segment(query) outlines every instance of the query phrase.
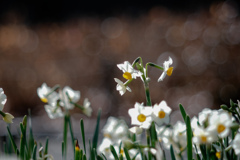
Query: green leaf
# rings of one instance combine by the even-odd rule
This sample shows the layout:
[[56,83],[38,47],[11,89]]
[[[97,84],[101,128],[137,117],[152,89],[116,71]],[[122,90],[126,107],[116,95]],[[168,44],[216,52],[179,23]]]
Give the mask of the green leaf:
[[10,131],[9,126],[7,126],[7,129],[9,137],[13,147],[14,151],[17,155],[18,156],[19,155],[19,151],[13,137]]
[[33,149],[32,156],[31,155],[32,160],[36,160],[36,155],[37,145],[35,144]]
[[129,155],[128,151],[124,146],[123,150],[124,149],[125,156],[127,160],[131,160],[130,156]]
[[186,113],[184,108],[181,103],[180,105],[179,103],[179,108],[181,112],[184,122],[186,118]]
[[104,158],[103,158],[99,155],[97,155],[97,160],[104,160]]
[[73,132],[71,120],[70,115],[68,120],[69,124],[69,129],[71,137],[73,149],[75,152],[75,140]]
[[110,145],[110,149],[115,159],[115,160],[119,160],[118,156],[116,151],[112,145]]
[[31,113],[30,108],[28,111],[28,117],[29,121],[28,119],[29,125],[29,132],[28,145],[29,149],[28,150],[28,155],[30,156],[32,153],[34,146],[34,140],[32,128]]
[[174,153],[174,151],[172,145],[170,147],[170,152],[172,160],[176,160]]
[[85,155],[86,153],[86,148],[85,141],[85,137],[84,124],[83,119],[80,120],[80,125],[82,137],[82,139],[84,150]]
[[[45,148],[44,155],[47,155],[48,153],[48,138],[46,139]],[[43,159],[46,160],[47,160],[47,158]]]
[[97,124],[96,125],[94,134],[93,139],[92,146],[93,148],[97,148],[98,137],[99,133],[99,127],[101,112],[101,108],[98,112],[97,120]]
[[190,118],[187,114],[185,121],[187,130],[187,156],[189,160],[193,159],[192,158],[192,149],[193,151],[192,146],[192,134],[191,123]]

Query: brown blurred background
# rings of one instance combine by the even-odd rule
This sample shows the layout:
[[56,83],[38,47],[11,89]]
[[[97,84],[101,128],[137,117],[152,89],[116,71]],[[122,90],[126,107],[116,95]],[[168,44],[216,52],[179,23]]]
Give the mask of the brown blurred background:
[[[174,110],[173,115],[179,115],[178,104],[183,104],[190,116],[195,115],[204,108],[218,108],[222,104],[229,104],[230,98],[235,101],[239,99],[240,85],[240,54],[240,23],[237,3],[232,1],[224,2],[200,2],[195,4],[189,1],[180,2],[172,0],[167,3],[163,0],[158,3],[140,4],[134,3],[120,2],[110,8],[107,3],[105,6],[94,3],[92,8],[86,8],[79,2],[79,8],[64,1],[58,2],[61,4],[49,4],[28,2],[28,5],[20,5],[18,1],[13,1],[15,5],[10,5],[11,2],[4,2],[7,7],[1,6],[0,43],[0,85],[4,90],[8,98],[7,103],[4,110],[10,112],[16,117],[21,117],[27,113],[29,107],[34,117],[47,116],[44,110],[44,105],[39,99],[36,91],[45,81],[50,88],[59,83],[62,87],[67,85],[76,90],[81,90],[81,104],[84,98],[89,98],[92,104],[94,119],[98,109],[102,107],[102,117],[115,116],[128,116],[128,109],[134,106],[135,102],[145,102],[144,88],[140,79],[132,82],[129,86],[132,90],[132,94],[128,92],[121,97],[116,90],[115,77],[123,80],[121,71],[115,65],[127,60],[131,62],[139,56],[143,58],[143,63],[152,62],[160,65],[171,56],[173,60],[174,71],[172,77],[166,77],[163,82],[156,83],[162,72],[154,68],[149,68],[150,84],[150,91],[153,104],[166,100],[169,106]],[[77,117],[87,117],[83,115],[79,116],[77,108],[74,113]]]

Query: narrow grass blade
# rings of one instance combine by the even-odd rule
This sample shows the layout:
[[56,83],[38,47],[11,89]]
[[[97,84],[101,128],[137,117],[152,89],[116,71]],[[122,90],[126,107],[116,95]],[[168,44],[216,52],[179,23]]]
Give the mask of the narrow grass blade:
[[119,160],[118,156],[116,151],[112,145],[110,145],[110,149],[115,159],[115,160]]
[[7,129],[9,137],[13,147],[14,151],[17,155],[18,156],[19,155],[19,151],[13,137],[10,131],[9,126],[7,126]]
[[34,160],[36,160],[36,155],[37,145],[35,143],[33,150],[31,159]]
[[124,150],[125,156],[127,160],[131,160],[130,156],[129,155],[128,151],[125,147]]
[[191,123],[190,118],[187,114],[185,121],[187,130],[187,156],[189,160],[192,160],[192,149],[193,151],[192,144],[192,134]]
[[83,160],[87,160],[87,158],[85,154],[83,156]]
[[171,144],[170,149],[171,159],[174,160],[176,160],[174,153],[174,151],[172,146]]
[[64,143],[63,150],[63,159],[66,160],[67,154],[67,140],[68,126],[68,122],[69,116],[67,115],[65,115],[64,119],[64,123],[63,138],[63,143],[64,141],[63,145]]
[[82,137],[82,139],[84,150],[85,155],[86,153],[86,148],[85,141],[85,137],[84,124],[83,119],[80,120],[80,125]]
[[97,160],[104,160],[104,158],[103,158],[99,155],[97,155]]
[[74,150],[75,146],[75,140],[73,132],[72,125],[70,117],[69,118],[68,120],[69,124],[69,129],[71,137],[73,149],[75,152],[75,148]]
[[99,133],[99,127],[101,112],[101,108],[98,112],[97,120],[97,124],[96,125],[93,139],[92,146],[93,148],[97,148],[98,137]]
[[25,153],[24,155],[25,151],[26,139],[26,134],[25,125],[24,127],[23,123],[20,123],[21,134],[20,143],[20,158],[23,159],[24,159],[24,157]]
[[184,122],[186,118],[186,114],[187,115],[183,106],[181,105],[183,104],[179,104],[179,108],[181,112]]
[[31,112],[29,108],[28,113],[28,117],[29,131],[28,146],[29,147],[28,152],[29,157],[32,153],[34,146],[34,140],[32,128],[32,127]]
[[[46,140],[45,146],[44,155],[47,155],[48,153],[48,137]],[[46,160],[47,160],[47,158],[43,159]]]

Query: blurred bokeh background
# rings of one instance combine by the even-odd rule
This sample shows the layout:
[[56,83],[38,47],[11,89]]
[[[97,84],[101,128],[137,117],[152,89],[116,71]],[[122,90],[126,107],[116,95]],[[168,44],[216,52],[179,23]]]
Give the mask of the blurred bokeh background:
[[[172,116],[174,122],[180,115],[178,108],[179,103],[183,104],[190,116],[195,115],[205,107],[218,109],[221,104],[229,104],[229,100],[238,101],[240,90],[240,34],[239,3],[235,1],[192,1],[188,0],[182,1],[174,0],[168,1],[158,0],[160,1],[139,2],[117,1],[113,2],[97,1],[61,1],[57,3],[45,1],[27,1],[23,3],[19,1],[5,1],[0,4],[0,84],[8,98],[4,111],[10,112],[16,117],[21,117],[27,113],[28,109],[31,109],[32,114],[36,119],[35,123],[50,121],[45,112],[43,103],[39,99],[36,91],[45,81],[50,88],[57,84],[70,87],[81,92],[81,99],[79,103],[82,103],[84,98],[89,98],[93,111],[93,118],[88,118],[80,113],[77,109],[73,111],[73,116],[77,122],[81,118],[88,120],[96,118],[97,110],[102,108],[102,118],[105,119],[110,116],[123,116],[129,122],[128,109],[133,107],[136,102],[145,102],[145,95],[143,85],[140,79],[132,82],[129,87],[133,90],[121,96],[116,90],[115,77],[123,80],[121,72],[116,65],[127,60],[131,62],[139,56],[143,58],[143,63],[152,62],[161,65],[170,56],[173,60],[174,71],[172,77],[166,77],[163,82],[156,83],[162,72],[154,68],[149,68],[150,90],[153,104],[166,100],[169,106],[173,109]],[[58,125],[52,125],[48,129],[47,124],[35,128],[35,130],[53,129]]]

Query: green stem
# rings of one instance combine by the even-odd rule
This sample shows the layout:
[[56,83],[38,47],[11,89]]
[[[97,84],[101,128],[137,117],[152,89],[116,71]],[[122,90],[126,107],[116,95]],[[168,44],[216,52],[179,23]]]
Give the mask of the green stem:
[[151,106],[152,105],[150,95],[149,89],[149,85],[148,82],[145,82],[144,86],[145,90],[146,100],[146,104],[147,106]]
[[5,117],[6,114],[0,110],[0,115],[1,113],[2,117]]
[[63,150],[63,154],[64,156],[63,155],[64,160],[66,160],[67,154],[67,140],[68,126],[69,115],[67,113],[64,118],[64,123],[63,138],[64,143]]

